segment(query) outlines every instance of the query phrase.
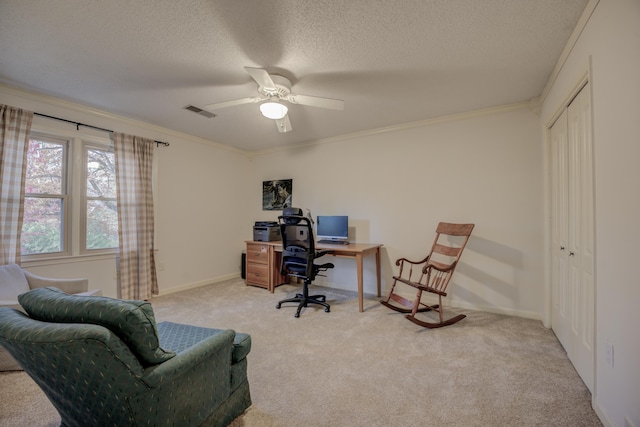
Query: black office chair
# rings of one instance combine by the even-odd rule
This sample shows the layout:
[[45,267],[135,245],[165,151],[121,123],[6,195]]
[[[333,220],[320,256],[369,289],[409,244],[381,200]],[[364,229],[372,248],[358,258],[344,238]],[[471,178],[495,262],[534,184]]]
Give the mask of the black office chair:
[[314,280],[318,273],[334,267],[333,263],[314,264],[314,260],[332,252],[331,250],[316,251],[311,220],[302,215],[302,210],[298,208],[284,208],[282,216],[278,217],[282,240],[282,253],[281,274],[303,279],[302,293],[279,302],[275,308],[280,309],[283,303],[300,303],[294,317],[298,318],[303,307],[308,307],[309,304],[317,304],[325,307],[325,312],[330,312],[330,306],[326,301],[326,295],[309,295],[308,285]]

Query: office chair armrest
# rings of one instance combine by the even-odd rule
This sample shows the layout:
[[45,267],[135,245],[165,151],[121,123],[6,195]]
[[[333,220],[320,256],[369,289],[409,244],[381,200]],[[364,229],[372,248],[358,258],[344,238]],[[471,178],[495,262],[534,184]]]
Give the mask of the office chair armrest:
[[330,250],[322,250],[316,252],[314,258],[318,258],[328,254],[332,254],[336,251]]
[[326,271],[326,270],[334,268],[334,264],[332,263],[327,263],[323,264],[314,266],[319,270],[317,271]]

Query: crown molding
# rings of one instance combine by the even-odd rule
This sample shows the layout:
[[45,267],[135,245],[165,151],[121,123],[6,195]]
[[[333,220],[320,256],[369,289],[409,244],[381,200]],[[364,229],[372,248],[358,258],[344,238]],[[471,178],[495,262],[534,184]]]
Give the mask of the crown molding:
[[254,157],[292,150],[310,147],[316,145],[340,142],[360,138],[391,132],[406,130],[416,128],[431,126],[438,124],[459,121],[477,117],[524,109],[534,109],[537,98],[533,100],[474,110],[462,113],[447,115],[400,124],[363,131],[346,134],[334,137],[315,140],[293,146],[283,146],[248,153],[250,157]]
[[33,91],[18,88],[0,83],[0,92],[57,107],[84,114],[88,114],[98,119],[104,119],[115,120],[147,130],[151,134],[142,136],[157,139],[174,137],[232,152],[252,158],[279,152],[295,150],[321,144],[334,143],[387,133],[400,131],[467,119],[528,108],[534,108],[539,98],[528,101],[486,108],[448,115],[363,131],[340,135],[334,137],[315,140],[293,146],[283,146],[257,151],[251,151],[241,150],[230,146],[141,121],[111,113],[92,107],[65,100]]
[[[2,83],[0,83],[0,94],[4,93],[8,95],[19,97],[31,101],[41,103],[55,107],[66,109],[70,111],[90,115],[100,122],[105,119],[110,120],[115,120],[137,128],[141,128],[149,132],[147,135],[139,135],[154,139],[168,139],[172,137],[214,147],[219,149],[236,153],[247,156],[251,153],[226,145],[202,138],[138,120],[108,112],[89,106],[65,100],[30,90],[19,88]],[[68,120],[75,120],[71,116]]]

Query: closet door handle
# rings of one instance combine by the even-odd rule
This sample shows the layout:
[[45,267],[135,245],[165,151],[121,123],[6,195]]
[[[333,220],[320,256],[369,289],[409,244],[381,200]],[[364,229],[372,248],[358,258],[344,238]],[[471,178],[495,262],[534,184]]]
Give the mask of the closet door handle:
[[563,247],[562,245],[560,248],[561,251],[564,251],[565,249],[564,245]]
[[569,252],[570,257],[571,256],[574,256],[574,252]]

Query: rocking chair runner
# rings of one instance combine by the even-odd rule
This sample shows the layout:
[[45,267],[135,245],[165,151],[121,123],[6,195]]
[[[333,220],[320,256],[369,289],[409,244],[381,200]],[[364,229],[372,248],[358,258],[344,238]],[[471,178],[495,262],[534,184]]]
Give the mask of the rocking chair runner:
[[[399,268],[398,275],[394,276],[391,290],[387,299],[380,303],[396,311],[407,313],[406,318],[421,326],[429,328],[437,328],[453,324],[463,319],[466,315],[460,314],[444,321],[442,299],[447,295],[446,290],[462,253],[473,229],[475,224],[456,224],[440,222],[437,227],[436,236],[429,255],[420,261],[411,261],[405,258],[397,259],[396,264]],[[413,302],[394,292],[397,282],[403,283],[417,289],[417,295]],[[420,320],[415,317],[417,313],[434,310],[439,313],[439,323],[434,323]],[[420,301],[424,291],[438,295],[438,304],[430,305]],[[403,306],[399,307],[390,303],[390,299]]]

